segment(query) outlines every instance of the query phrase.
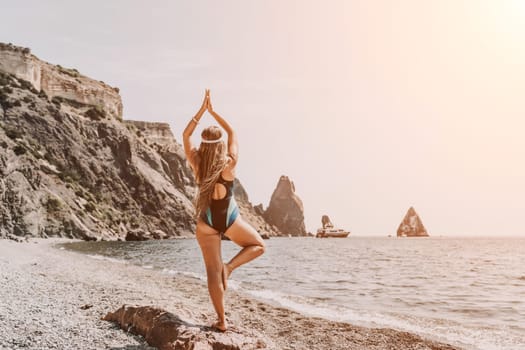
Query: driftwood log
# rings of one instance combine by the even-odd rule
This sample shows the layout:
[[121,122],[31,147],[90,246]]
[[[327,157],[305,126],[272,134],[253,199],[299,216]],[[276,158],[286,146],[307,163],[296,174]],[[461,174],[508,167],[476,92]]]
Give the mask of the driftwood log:
[[269,341],[261,338],[261,336],[247,330],[240,330],[236,327],[225,332],[219,332],[207,326],[193,324],[185,321],[176,315],[161,309],[150,306],[134,306],[124,305],[114,312],[110,312],[102,319],[107,321],[116,322],[124,331],[143,336],[149,345],[156,347],[161,350],[212,350],[269,349]]

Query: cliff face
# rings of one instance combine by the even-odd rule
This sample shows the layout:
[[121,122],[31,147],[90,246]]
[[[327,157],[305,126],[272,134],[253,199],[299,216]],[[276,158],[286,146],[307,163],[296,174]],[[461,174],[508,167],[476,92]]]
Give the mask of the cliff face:
[[410,207],[402,222],[400,224],[397,231],[397,237],[427,237],[429,236],[420,218],[413,207]]
[[307,234],[304,222],[304,213],[302,201],[295,193],[295,187],[292,181],[286,176],[281,176],[276,188],[272,195],[270,203],[267,209],[264,213],[264,217],[269,224],[277,227],[280,232],[287,235],[289,234],[293,236],[304,236]]
[[[182,147],[174,139],[168,124],[121,120],[122,105],[117,90],[83,76],[72,77],[55,66],[40,61],[26,49],[0,44],[0,237],[8,235],[42,237],[55,236],[86,239],[162,238],[193,235],[195,228],[192,199],[196,190],[193,174],[187,165]],[[250,214],[254,211],[246,196],[239,199],[242,214],[250,220]],[[263,219],[253,214],[252,223],[264,233],[274,232],[264,230]],[[52,75],[56,85],[49,85],[50,79]]]
[[123,106],[118,88],[114,88],[100,81],[97,81],[82,75],[77,70],[64,68],[59,65],[53,65],[40,60],[35,56],[31,54],[29,49],[17,47],[9,44],[0,43],[0,71],[6,72],[30,83],[37,92],[43,92],[50,98],[57,97],[72,100],[101,109],[106,113],[114,118],[121,119]]
[[148,142],[159,145],[163,146],[167,146],[173,143],[175,139],[173,134],[168,123],[154,122],[139,121],[131,120],[124,120],[124,124],[130,125],[138,130],[137,135],[144,138]]
[[185,169],[185,161],[180,155],[179,146],[174,143],[169,149],[158,150],[148,145],[136,135],[137,130],[103,114],[91,114],[91,107],[68,100],[50,100],[13,75],[0,74],[0,145],[2,149],[0,156],[0,235],[60,236],[88,239],[102,238],[111,239],[124,238],[128,232],[139,229],[145,232],[164,231],[160,236],[190,235],[194,228],[190,198],[193,194],[193,180]]

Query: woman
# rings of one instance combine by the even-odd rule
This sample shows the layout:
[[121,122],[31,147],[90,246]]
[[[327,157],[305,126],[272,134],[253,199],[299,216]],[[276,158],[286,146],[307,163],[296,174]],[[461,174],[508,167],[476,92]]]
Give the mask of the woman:
[[[263,254],[265,250],[264,242],[256,230],[240,217],[238,208],[233,195],[233,183],[235,176],[235,169],[238,159],[238,147],[236,134],[229,124],[213,110],[210,99],[209,90],[206,90],[204,100],[198,112],[189,122],[183,133],[183,138],[185,153],[196,179],[199,189],[195,203],[197,223],[196,228],[196,237],[202,252],[206,268],[209,293],[218,318],[213,327],[221,331],[226,331],[227,327],[224,308],[224,293],[227,287],[227,281],[232,272],[237,268]],[[227,145],[221,138],[222,130],[216,126],[207,127],[201,132],[202,139],[198,150],[192,144],[190,138],[206,109],[211,114],[228,135]],[[227,263],[223,263],[221,255],[221,239],[223,235],[243,248]]]

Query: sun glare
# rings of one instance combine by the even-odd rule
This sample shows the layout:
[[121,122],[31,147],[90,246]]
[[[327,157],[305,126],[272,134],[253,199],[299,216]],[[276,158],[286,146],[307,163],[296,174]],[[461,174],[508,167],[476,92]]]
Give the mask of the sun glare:
[[517,36],[521,38],[525,37],[525,1],[521,0],[507,0],[509,1],[493,2],[496,6],[500,5],[503,9],[500,16],[499,21],[502,26],[504,31],[509,35],[514,37]]

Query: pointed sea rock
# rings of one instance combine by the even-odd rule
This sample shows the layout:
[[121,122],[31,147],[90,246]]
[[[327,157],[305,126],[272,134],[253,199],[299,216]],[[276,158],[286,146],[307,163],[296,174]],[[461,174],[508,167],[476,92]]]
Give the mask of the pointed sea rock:
[[286,176],[281,176],[276,188],[272,195],[270,203],[264,215],[265,218],[268,223],[277,227],[283,234],[295,236],[304,236],[307,234],[304,221],[304,211],[302,201],[295,193],[295,187],[293,182]]
[[420,218],[413,207],[410,207],[402,222],[401,222],[397,231],[397,237],[428,237],[429,235],[422,222]]

